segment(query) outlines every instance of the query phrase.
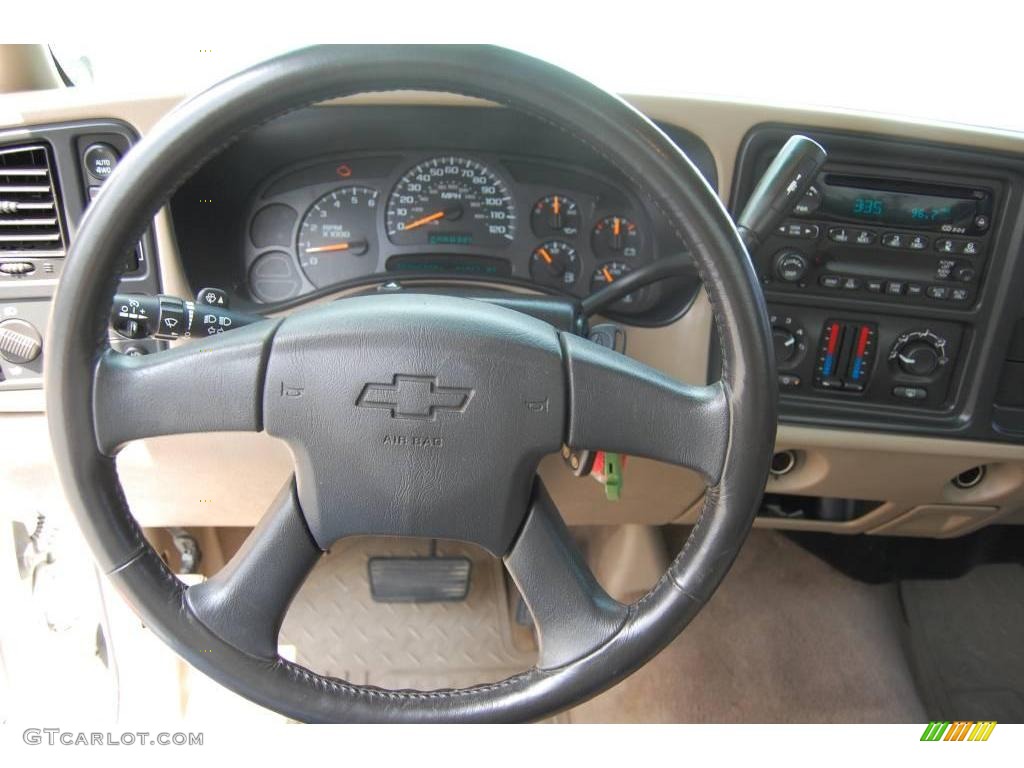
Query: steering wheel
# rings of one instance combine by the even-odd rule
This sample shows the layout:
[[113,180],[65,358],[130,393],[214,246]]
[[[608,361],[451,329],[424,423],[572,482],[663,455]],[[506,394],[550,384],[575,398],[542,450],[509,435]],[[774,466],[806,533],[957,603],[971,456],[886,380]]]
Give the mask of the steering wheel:
[[[704,605],[730,567],[753,522],[764,486],[776,429],[776,390],[767,311],[749,258],[727,213],[694,166],[662,132],[625,102],[552,65],[506,50],[482,47],[372,46],[310,48],[273,59],[229,78],[175,109],[123,159],[88,212],[69,254],[50,320],[45,381],[49,425],[62,484],[100,566],[149,627],[192,665],[241,695],[297,720],[339,722],[523,721],[542,718],[587,699],[629,675],[675,638]],[[125,356],[109,349],[107,324],[119,266],[161,206],[198,167],[243,132],[284,113],[334,97],[399,88],[463,93],[524,111],[567,132],[611,162],[661,211],[690,249],[710,299],[721,350],[722,380],[707,386],[686,386],[647,366],[513,310],[463,298],[415,294],[356,297],[308,309],[144,357]],[[428,537],[472,542],[502,558],[532,614],[540,645],[536,667],[495,684],[436,691],[383,690],[321,676],[277,656],[277,635],[289,603],[325,550],[342,537],[367,534]],[[127,441],[168,433],[261,430],[286,442],[294,459],[294,476],[233,559],[207,582],[185,588],[142,536],[119,485],[114,456]],[[708,485],[702,512],[684,547],[655,586],[634,604],[616,602],[598,585],[536,475],[539,460],[564,444],[660,459],[698,471]]]

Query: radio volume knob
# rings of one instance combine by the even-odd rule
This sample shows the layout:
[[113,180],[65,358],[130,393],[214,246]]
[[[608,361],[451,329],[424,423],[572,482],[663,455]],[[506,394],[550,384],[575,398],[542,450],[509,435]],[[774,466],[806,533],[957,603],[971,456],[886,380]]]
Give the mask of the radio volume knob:
[[798,251],[792,250],[783,250],[776,255],[774,266],[777,277],[781,280],[787,282],[799,282],[806,274],[809,267],[808,258]]
[[10,319],[0,323],[0,357],[13,365],[23,365],[31,362],[38,357],[42,349],[42,340],[36,328],[26,321],[19,319]]

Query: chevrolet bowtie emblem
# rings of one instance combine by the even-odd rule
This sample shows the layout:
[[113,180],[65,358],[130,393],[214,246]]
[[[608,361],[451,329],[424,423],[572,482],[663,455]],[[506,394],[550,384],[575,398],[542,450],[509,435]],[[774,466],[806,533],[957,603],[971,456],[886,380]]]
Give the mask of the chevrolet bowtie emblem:
[[463,412],[473,395],[473,389],[437,386],[435,377],[428,377],[401,375],[395,374],[392,383],[367,383],[357,399],[356,406],[390,411],[391,418],[434,420],[437,410]]

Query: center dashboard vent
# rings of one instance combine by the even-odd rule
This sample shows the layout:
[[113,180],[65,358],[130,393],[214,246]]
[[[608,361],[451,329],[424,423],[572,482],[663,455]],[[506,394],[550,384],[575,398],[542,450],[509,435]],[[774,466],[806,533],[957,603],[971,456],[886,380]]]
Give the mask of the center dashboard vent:
[[64,241],[57,202],[57,196],[49,153],[45,144],[11,147],[0,147],[0,256],[10,253],[25,253],[35,255],[64,255]]

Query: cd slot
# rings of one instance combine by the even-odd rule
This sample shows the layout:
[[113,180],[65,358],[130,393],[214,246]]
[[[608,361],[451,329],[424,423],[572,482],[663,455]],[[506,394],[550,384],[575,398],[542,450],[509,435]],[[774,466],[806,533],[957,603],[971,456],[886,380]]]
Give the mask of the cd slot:
[[832,187],[843,187],[867,189],[877,191],[889,191],[898,193],[927,195],[960,199],[965,200],[978,200],[988,196],[987,192],[973,188],[913,181],[902,179],[887,179],[872,177],[828,173],[824,177],[825,185]]

